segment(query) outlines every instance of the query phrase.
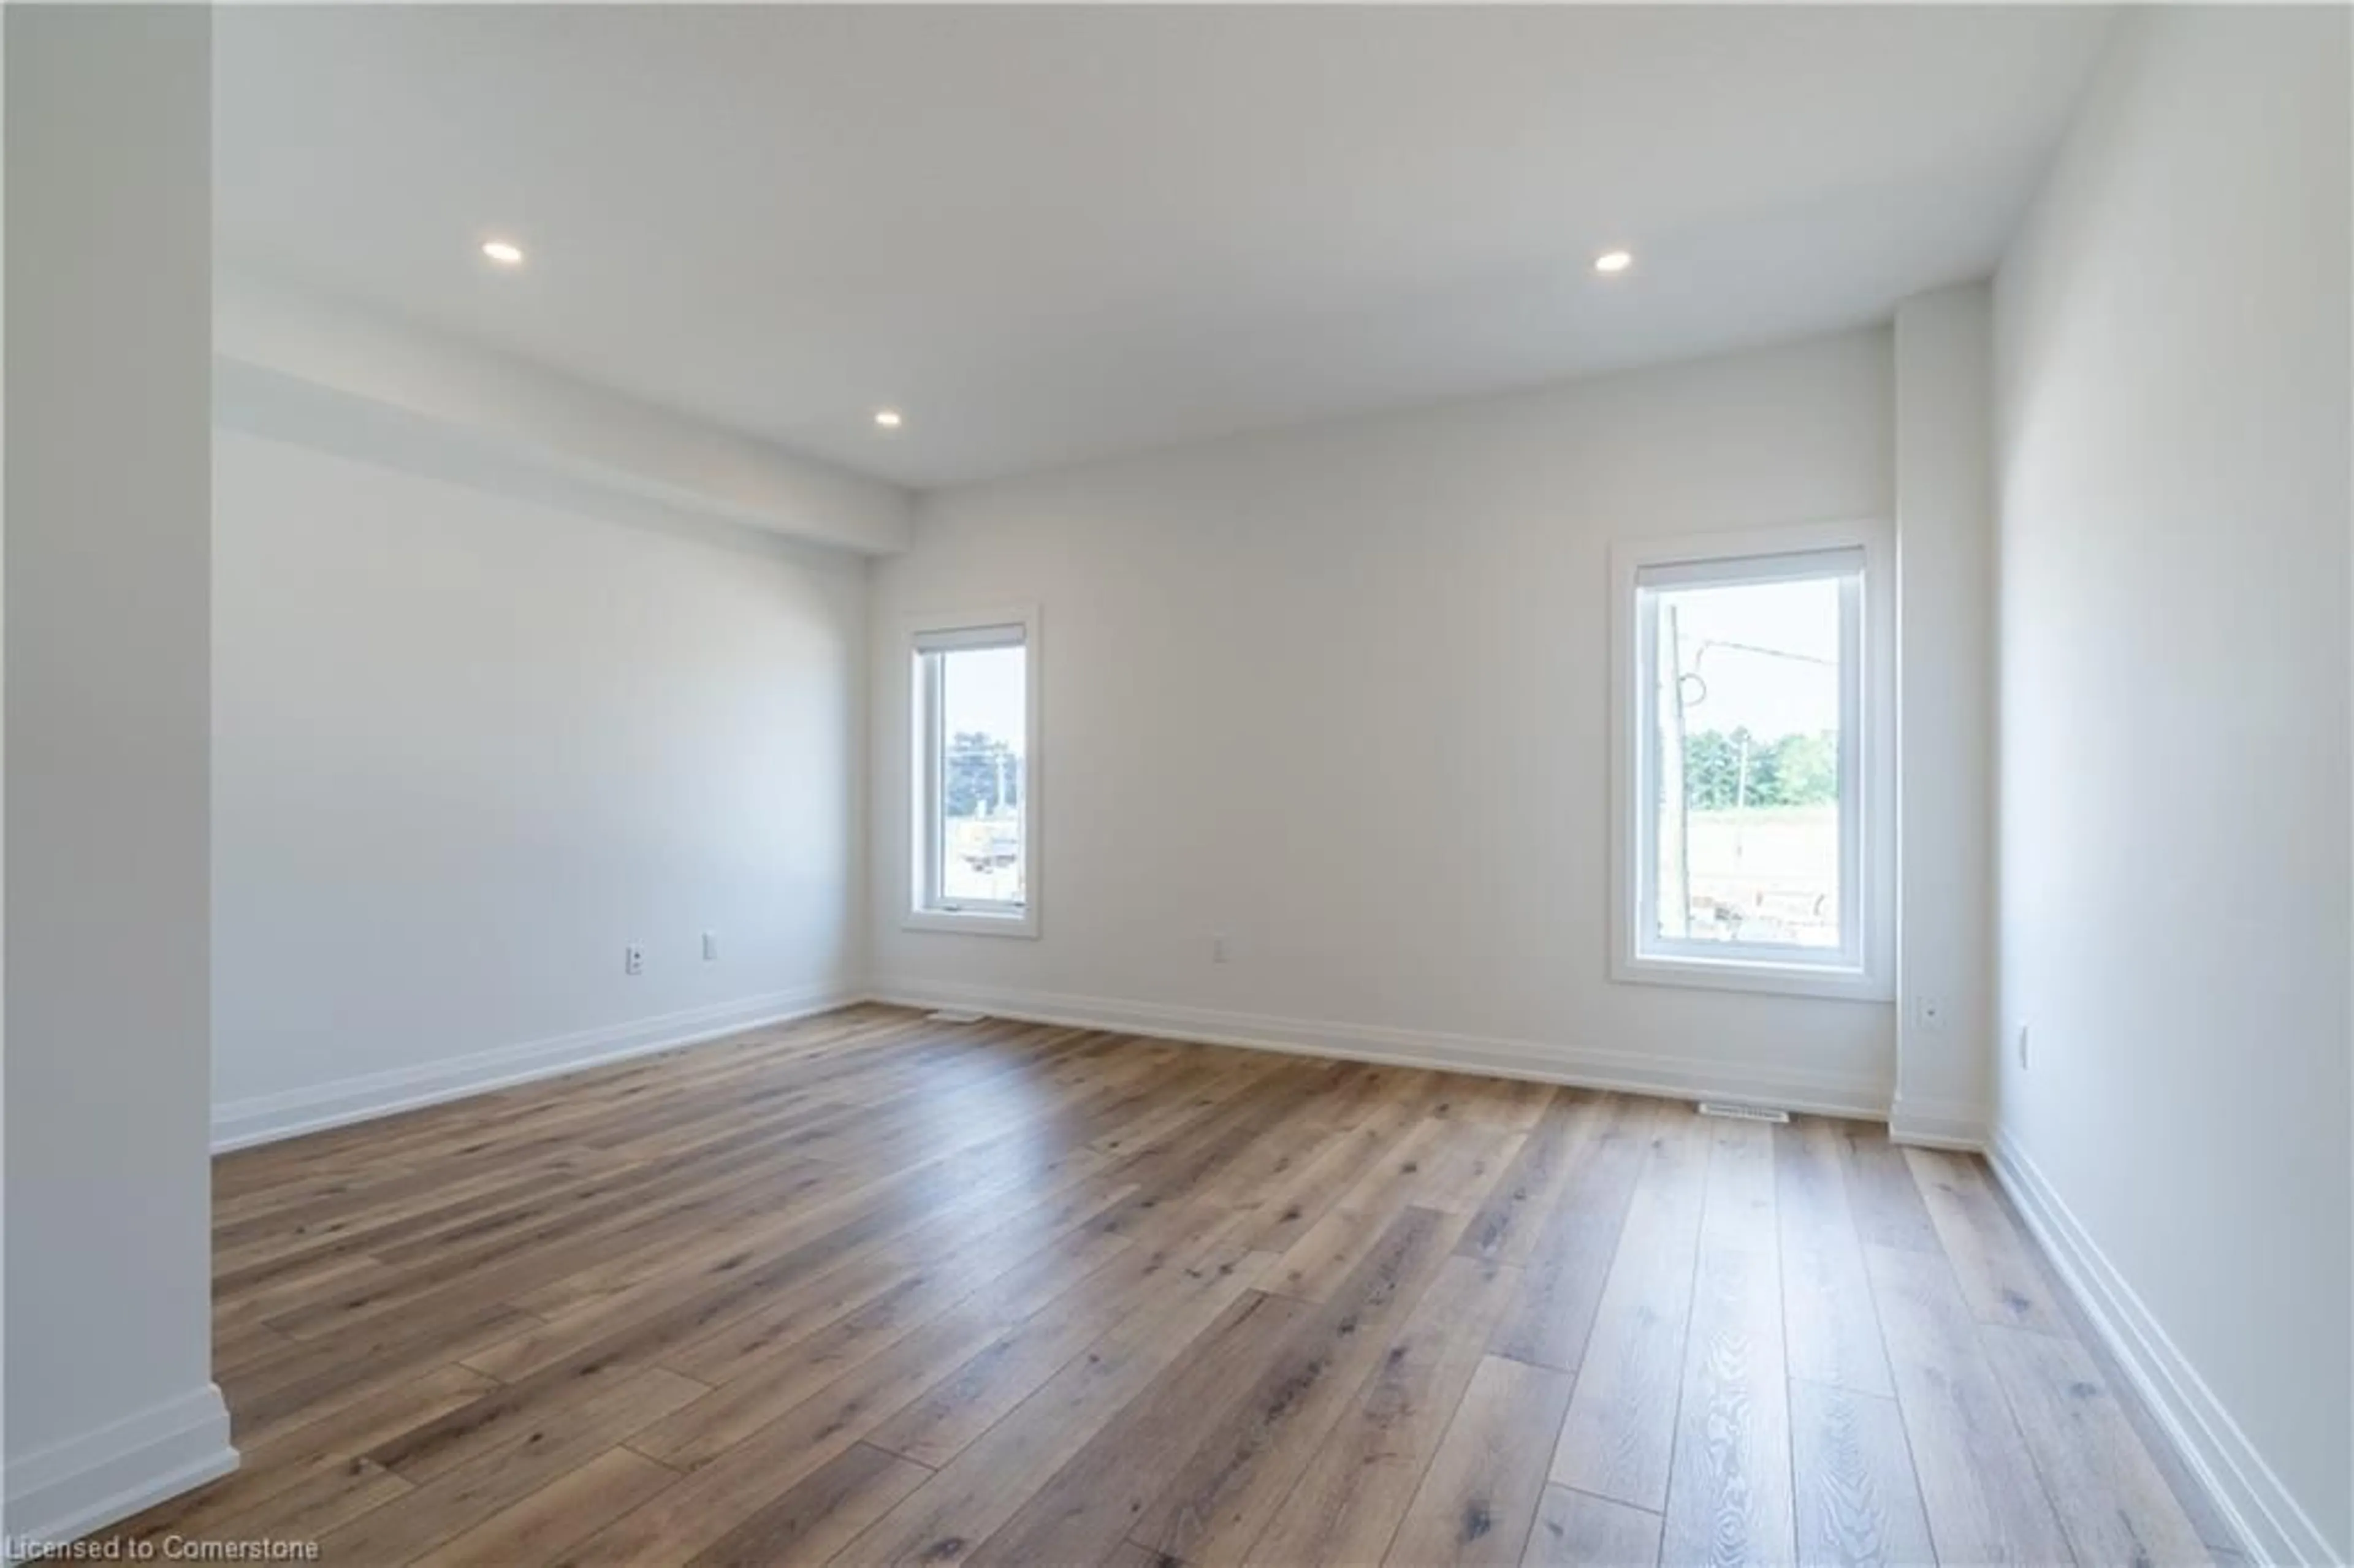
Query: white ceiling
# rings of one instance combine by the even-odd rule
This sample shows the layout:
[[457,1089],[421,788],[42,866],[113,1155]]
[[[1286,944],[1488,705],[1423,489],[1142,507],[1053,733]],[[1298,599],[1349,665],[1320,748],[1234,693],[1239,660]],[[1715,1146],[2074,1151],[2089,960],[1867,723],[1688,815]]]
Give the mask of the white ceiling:
[[[907,8],[225,7],[217,12],[217,239],[225,269],[366,304],[885,479],[928,487],[1265,425],[1458,395],[1885,318],[1904,294],[1988,273],[2033,188],[2108,28],[2108,11],[2062,8]],[[501,273],[476,250],[493,233],[526,246],[528,266]],[[1596,278],[1591,256],[1623,244],[1638,258],[1626,277]],[[907,428],[885,436],[870,417],[883,404],[905,409]]]

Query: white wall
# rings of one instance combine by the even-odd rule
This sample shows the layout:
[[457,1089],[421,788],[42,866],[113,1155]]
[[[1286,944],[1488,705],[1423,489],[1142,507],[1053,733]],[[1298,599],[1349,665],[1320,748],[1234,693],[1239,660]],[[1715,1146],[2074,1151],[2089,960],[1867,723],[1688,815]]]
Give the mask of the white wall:
[[1891,1121],[1898,1135],[1983,1143],[1991,1120],[1992,974],[1993,505],[1990,491],[1990,293],[1981,282],[1942,290],[1903,302],[1893,325],[1895,452],[1899,568],[1901,853],[1897,1090]]
[[[214,832],[217,1132],[236,1141],[827,1003],[855,981],[864,871],[860,845],[865,577],[860,559],[673,514],[589,487],[563,487],[324,411],[308,426],[227,399],[217,450]],[[624,974],[623,947],[644,946],[644,973]],[[703,931],[717,934],[720,960],[702,961]]]
[[55,1538],[80,1531],[234,1465],[225,1410],[209,1379],[209,1192],[207,1157],[208,641],[209,18],[200,8],[8,7],[5,16],[6,348],[5,864],[6,1533]]
[[[5,1171],[6,1086],[5,920],[5,712],[0,712],[0,1174]],[[0,691],[5,691],[5,572],[6,500],[5,388],[6,291],[0,281]],[[7,1460],[5,1352],[6,1341],[5,1203],[0,1201],[0,1535],[7,1532],[5,1499]],[[5,43],[8,28],[0,18],[0,279],[5,279],[6,200],[5,196]]]
[[248,401],[306,391],[313,400],[365,404],[413,423],[436,427],[463,445],[495,447],[543,471],[559,472],[663,505],[679,506],[808,542],[864,551],[903,549],[910,529],[911,500],[898,488],[742,435],[712,427],[472,344],[244,279],[224,277],[215,290],[215,353],[230,393]]
[[[926,497],[912,551],[875,567],[873,968],[885,993],[1232,1037],[1426,1056],[1885,1112],[1893,1078],[1890,1006],[1618,984],[1608,980],[1607,545],[1612,538],[1891,514],[1890,337],[1872,330],[1710,362],[1185,450]],[[907,835],[905,614],[1034,601],[1043,608],[1043,935],[1035,941],[902,931]],[[1211,963],[1212,934],[1226,936],[1231,961]]]
[[2108,1315],[2136,1337],[2168,1408],[2270,1560],[2342,1561],[2354,1551],[2354,1436],[2349,1432],[2354,1257],[2349,1257],[2349,21],[2343,9],[2152,11],[2131,19],[1999,281],[2001,1018],[2032,1024],[2028,1065],[2002,1053],[1999,1123],[2006,1162]]

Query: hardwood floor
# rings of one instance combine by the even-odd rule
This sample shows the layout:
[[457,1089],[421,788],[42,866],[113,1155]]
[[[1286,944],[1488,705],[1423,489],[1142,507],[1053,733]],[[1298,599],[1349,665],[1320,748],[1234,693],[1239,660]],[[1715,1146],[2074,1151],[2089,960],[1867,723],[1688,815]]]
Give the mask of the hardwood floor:
[[2233,1560],[2226,1534],[2068,1303],[1977,1159],[1891,1147],[1879,1127],[1802,1118],[1787,1128],[1702,1118],[1682,1103],[994,1022],[956,1026],[870,1006],[223,1158],[215,1167],[216,1359],[246,1463],[239,1472],[109,1531],[129,1539],[315,1540],[323,1562],[356,1564],[1224,1563],[2178,1563]]

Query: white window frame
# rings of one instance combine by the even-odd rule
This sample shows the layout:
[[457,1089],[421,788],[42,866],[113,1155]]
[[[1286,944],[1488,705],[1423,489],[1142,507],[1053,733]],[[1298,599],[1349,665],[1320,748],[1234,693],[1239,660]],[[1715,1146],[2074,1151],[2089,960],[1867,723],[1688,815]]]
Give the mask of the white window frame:
[[[1613,759],[1611,932],[1613,977],[1616,980],[1882,1002],[1893,1000],[1896,884],[1893,541],[1885,524],[1857,522],[1785,526],[1690,537],[1622,541],[1612,547],[1611,730]],[[1664,586],[1751,582],[1817,575],[1827,556],[1860,551],[1862,569],[1842,590],[1841,795],[1842,945],[1836,950],[1782,945],[1679,941],[1656,935],[1657,726],[1652,720],[1656,608],[1645,606],[1643,578],[1669,578]]]
[[[902,642],[909,677],[909,860],[901,924],[904,929],[1035,938],[1039,932],[1041,866],[1041,671],[1040,615],[1035,605],[909,618]],[[1023,902],[946,901],[939,896],[941,841],[938,815],[942,795],[942,759],[936,745],[940,732],[938,664],[928,656],[936,652],[1019,645],[1024,649],[1024,746],[1021,810],[1023,863]]]

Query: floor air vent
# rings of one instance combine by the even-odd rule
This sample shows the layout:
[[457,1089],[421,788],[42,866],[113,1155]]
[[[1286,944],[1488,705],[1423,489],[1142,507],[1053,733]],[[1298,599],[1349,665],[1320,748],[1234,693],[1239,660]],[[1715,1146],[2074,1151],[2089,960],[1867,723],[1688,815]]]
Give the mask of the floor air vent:
[[1718,1102],[1699,1102],[1697,1107],[1699,1113],[1705,1116],[1786,1125],[1790,1119],[1787,1112],[1778,1109]]
[[928,1021],[950,1023],[969,1023],[981,1021],[984,1015],[979,1012],[967,1011],[944,1009],[932,1012],[926,1015]]

